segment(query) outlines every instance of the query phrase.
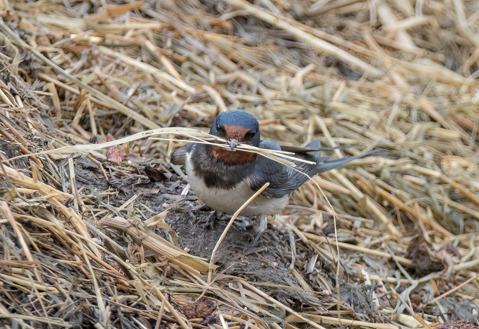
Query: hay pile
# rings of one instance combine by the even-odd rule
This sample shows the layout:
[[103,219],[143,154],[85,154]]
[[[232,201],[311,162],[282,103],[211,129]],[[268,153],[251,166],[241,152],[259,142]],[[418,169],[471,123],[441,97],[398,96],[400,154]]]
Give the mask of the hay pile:
[[[0,327],[186,328],[286,328],[356,326],[379,328],[429,326],[439,322],[466,320],[477,325],[479,274],[479,181],[478,156],[479,92],[479,3],[465,0],[401,2],[381,1],[258,1],[253,4],[242,0],[208,1],[151,1],[116,4],[105,1],[0,1],[0,77],[0,163]],[[239,107],[261,119],[263,137],[296,146],[317,137],[325,146],[360,145],[331,155],[354,154],[380,147],[389,150],[388,156],[367,158],[315,178],[292,196],[291,207],[277,218],[257,250],[242,252],[227,235],[211,268],[208,256],[225,226],[207,231],[193,223],[197,217],[206,216],[191,193],[184,199],[182,175],[167,160],[178,143],[146,139],[83,154],[37,153],[75,144],[97,144],[155,128],[180,126],[207,129],[218,112]],[[237,237],[247,234],[238,227]]]

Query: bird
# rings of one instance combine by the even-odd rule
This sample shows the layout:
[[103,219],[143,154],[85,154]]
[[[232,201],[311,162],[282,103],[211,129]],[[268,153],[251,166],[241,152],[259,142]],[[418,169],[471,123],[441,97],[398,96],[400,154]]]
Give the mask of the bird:
[[[317,140],[312,141],[303,148],[295,147],[282,147],[273,140],[261,140],[259,121],[251,114],[241,109],[235,109],[222,112],[216,117],[210,129],[209,133],[226,141],[228,148],[220,146],[196,142],[191,142],[175,150],[171,157],[171,163],[178,165],[183,165],[189,185],[198,198],[211,209],[232,215],[254,194],[269,181],[269,186],[257,196],[241,211],[240,215],[250,217],[257,217],[255,228],[257,238],[267,229],[267,216],[279,214],[288,204],[290,195],[313,176],[342,166],[354,160],[376,154],[379,150],[374,150],[358,155],[332,159],[321,154],[321,143]],[[279,151],[284,150],[293,150],[298,158],[311,161],[307,163],[293,160],[296,165],[294,169],[286,165],[256,153],[242,151],[235,148],[242,143],[264,149]]]

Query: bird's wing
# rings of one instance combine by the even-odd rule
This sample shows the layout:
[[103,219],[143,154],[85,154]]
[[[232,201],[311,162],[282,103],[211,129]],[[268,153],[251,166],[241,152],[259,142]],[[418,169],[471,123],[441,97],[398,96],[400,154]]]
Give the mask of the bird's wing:
[[187,154],[190,153],[194,145],[194,143],[189,143],[175,150],[171,156],[171,163],[175,164],[176,165],[185,165],[186,157]]
[[[258,154],[255,164],[254,170],[253,170],[248,182],[251,188],[255,191],[259,189],[267,182],[271,183],[262,193],[263,196],[274,198],[279,198],[290,193],[284,191],[283,187],[288,181],[292,174],[292,169],[289,167]],[[265,149],[277,150],[280,151],[281,147],[273,141],[269,140],[263,140],[258,147]]]
[[[292,192],[306,182],[315,175],[320,173],[339,168],[350,162],[360,158],[374,155],[378,155],[385,152],[381,149],[377,149],[359,155],[342,157],[342,158],[331,159],[327,156],[322,156],[321,151],[307,152],[305,156],[300,157],[304,159],[316,162],[316,165],[314,165],[298,162],[294,162],[298,165],[294,168],[298,171],[293,171],[293,172],[284,188],[288,189]],[[311,149],[322,149],[319,140],[314,140],[307,145],[306,148]]]
[[[258,155],[258,158],[250,185],[254,191],[260,188],[267,182],[271,182],[269,186],[262,194],[269,197],[277,198],[292,193],[316,174],[342,167],[347,163],[360,158],[378,154],[383,150],[374,150],[366,153],[354,156],[348,156],[337,159],[331,159],[327,156],[322,156],[320,151],[297,152],[296,157],[315,162],[315,165],[294,161],[296,165],[295,169]],[[280,150],[281,148],[275,142],[266,140],[261,142],[260,147],[262,148]],[[306,146],[306,150],[313,149],[321,149],[320,141],[314,140]]]

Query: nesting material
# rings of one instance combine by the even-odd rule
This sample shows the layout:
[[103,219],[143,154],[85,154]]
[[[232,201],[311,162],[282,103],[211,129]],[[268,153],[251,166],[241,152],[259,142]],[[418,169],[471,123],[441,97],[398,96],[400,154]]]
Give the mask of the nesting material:
[[[352,327],[391,328],[472,327],[477,324],[479,273],[479,161],[478,4],[473,1],[266,1],[137,1],[119,5],[104,1],[0,1],[0,243],[0,326],[21,327],[178,328],[318,328]],[[257,245],[252,246],[251,219],[220,216],[211,226],[213,214],[198,201],[183,180],[182,169],[168,162],[173,150],[190,139],[210,139],[206,132],[219,111],[241,108],[258,117],[263,136],[285,145],[303,145],[316,137],[331,157],[354,155],[381,147],[388,153],[362,159],[314,178],[291,196],[291,206],[273,219]],[[292,165],[290,154],[267,154],[285,165]]]

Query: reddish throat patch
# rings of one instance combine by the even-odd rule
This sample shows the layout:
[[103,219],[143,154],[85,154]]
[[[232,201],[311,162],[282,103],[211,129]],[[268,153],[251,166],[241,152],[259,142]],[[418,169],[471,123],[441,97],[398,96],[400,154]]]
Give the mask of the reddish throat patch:
[[255,153],[239,151],[232,151],[216,146],[212,146],[211,150],[214,157],[221,160],[226,163],[231,164],[242,164],[254,161]]
[[[250,152],[236,151],[230,151],[230,150],[215,146],[212,146],[212,155],[216,158],[221,160],[226,163],[231,164],[242,164],[250,162],[255,159],[255,154]],[[238,140],[240,142],[244,141],[245,135],[251,130],[242,126],[225,124],[223,125],[225,132],[225,137]]]

